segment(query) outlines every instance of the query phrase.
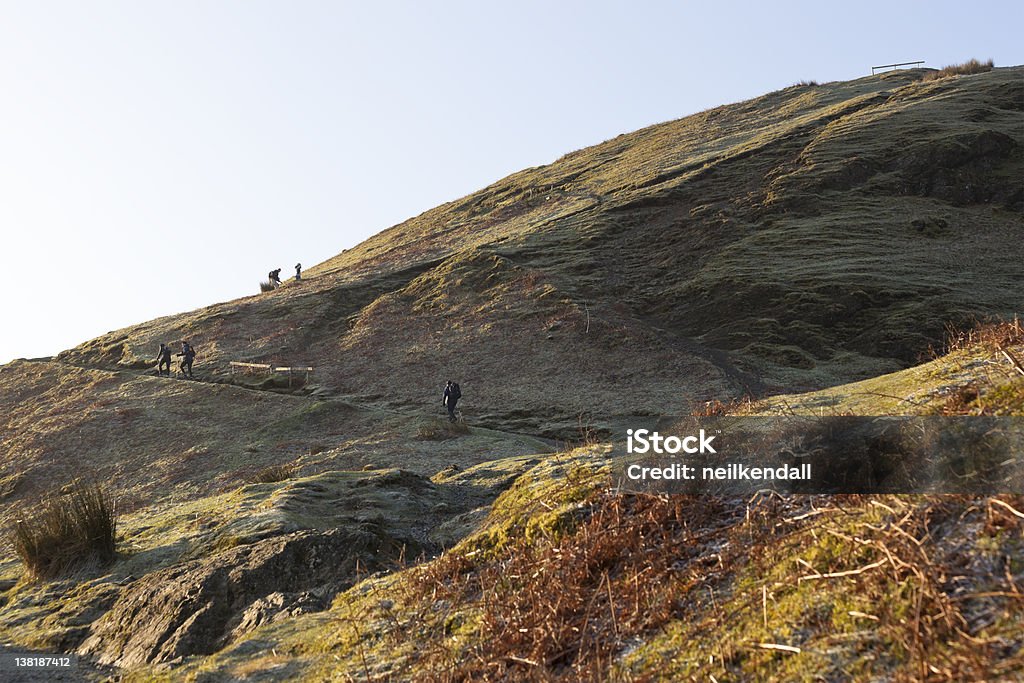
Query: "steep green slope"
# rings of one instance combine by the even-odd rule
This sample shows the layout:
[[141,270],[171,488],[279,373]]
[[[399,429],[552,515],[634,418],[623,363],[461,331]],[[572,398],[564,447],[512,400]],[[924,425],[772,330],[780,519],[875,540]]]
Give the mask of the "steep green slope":
[[1016,67],[923,82],[922,71],[903,71],[846,82],[800,86],[648,128],[563,157],[550,165],[521,171],[471,196],[424,213],[310,270],[310,279],[267,294],[121,330],[61,355],[66,362],[107,367],[144,365],[158,342],[189,338],[199,346],[204,376],[224,378],[229,359],[314,364],[317,382],[349,395],[405,408],[428,404],[449,376],[463,382],[466,409],[479,424],[567,436],[585,412],[598,428],[619,415],[685,410],[689,402],[717,397],[820,387],[903,368],[940,338],[945,325],[993,314],[1009,316],[1023,309],[1018,280],[1024,254],[1021,177],[1024,172],[1024,69]]

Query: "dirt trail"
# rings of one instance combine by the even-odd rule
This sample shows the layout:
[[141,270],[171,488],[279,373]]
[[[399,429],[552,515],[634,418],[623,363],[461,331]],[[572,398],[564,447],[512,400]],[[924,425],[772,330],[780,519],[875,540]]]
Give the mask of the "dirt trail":
[[[107,372],[135,377],[148,377],[173,381],[195,382],[211,385],[224,385],[248,391],[322,401],[338,401],[359,410],[369,413],[378,413],[413,418],[425,417],[423,411],[411,410],[400,410],[374,402],[362,400],[358,396],[336,393],[331,387],[324,387],[320,393],[305,393],[301,391],[283,390],[236,383],[220,379],[210,379],[203,377],[201,367],[194,378],[187,378],[177,375],[162,377],[153,374],[151,370],[123,369],[114,369],[98,365],[89,365],[48,358],[41,359],[27,359],[31,362],[59,363],[70,367]],[[477,431],[497,435],[531,439],[537,441],[540,451],[544,452],[558,448],[561,444],[555,440],[534,434],[493,428],[474,424],[471,428]]]

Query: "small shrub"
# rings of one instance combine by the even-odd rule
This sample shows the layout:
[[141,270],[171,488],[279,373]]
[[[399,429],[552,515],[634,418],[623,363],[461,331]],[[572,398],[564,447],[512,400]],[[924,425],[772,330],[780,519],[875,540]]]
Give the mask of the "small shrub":
[[297,468],[292,464],[282,464],[278,465],[273,465],[260,469],[248,478],[248,483],[271,483],[283,481],[293,477]]
[[588,415],[584,413],[579,413],[577,420],[577,426],[576,437],[568,439],[561,444],[560,450],[564,453],[569,453],[578,448],[587,448],[592,447],[600,443],[603,435],[607,431],[594,427],[591,422]]
[[977,322],[970,328],[951,325],[946,326],[945,353],[979,347],[987,351],[996,352],[1006,347],[1018,345],[1024,343],[1024,325],[1017,316],[1011,321],[1001,320],[982,322]]
[[89,484],[76,480],[64,494],[54,494],[33,514],[26,519],[16,521],[7,537],[31,577],[38,579],[54,577],[77,565],[93,560],[106,564],[115,557],[117,512],[111,499],[98,484]]
[[260,289],[261,293],[273,291],[276,289],[276,285],[272,281],[268,280],[260,281]]
[[928,72],[922,77],[923,81],[935,80],[955,75],[967,75],[980,73],[991,71],[994,67],[994,63],[991,58],[984,63],[972,58],[971,60],[960,64],[946,66],[942,69]]

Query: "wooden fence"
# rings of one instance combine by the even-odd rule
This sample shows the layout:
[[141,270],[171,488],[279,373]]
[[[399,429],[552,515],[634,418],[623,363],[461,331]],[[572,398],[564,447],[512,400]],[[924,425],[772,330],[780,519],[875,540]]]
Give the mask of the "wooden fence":
[[275,366],[270,364],[229,361],[231,374],[234,375],[236,370],[244,372],[255,371],[263,371],[269,373],[283,373],[287,372],[289,377],[289,388],[293,383],[293,379],[296,374],[304,374],[304,382],[308,382],[310,374],[315,369],[310,366]]
[[883,69],[893,68],[894,69],[905,66],[918,66],[926,63],[922,60],[923,61],[917,61],[900,63],[876,66],[871,67],[872,69],[872,75],[875,75],[876,70]]

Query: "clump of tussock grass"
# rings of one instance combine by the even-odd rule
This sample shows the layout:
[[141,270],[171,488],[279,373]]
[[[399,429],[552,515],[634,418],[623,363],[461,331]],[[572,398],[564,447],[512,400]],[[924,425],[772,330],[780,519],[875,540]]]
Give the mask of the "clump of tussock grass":
[[292,478],[295,474],[297,467],[293,464],[283,464],[267,466],[257,471],[247,478],[247,483],[271,483],[283,481]]
[[944,346],[944,353],[948,354],[957,351],[979,348],[991,352],[997,352],[1009,346],[1024,344],[1024,325],[1016,315],[1012,321],[1001,320],[980,322],[975,322],[971,327],[947,325]]
[[8,533],[8,540],[31,577],[41,579],[54,577],[91,560],[106,564],[114,559],[116,546],[117,510],[110,496],[97,484],[91,484],[75,480],[64,494],[53,493],[32,513],[16,521]]
[[988,59],[985,63],[973,58],[963,63],[946,66],[940,70],[930,71],[924,74],[922,81],[929,81],[956,75],[967,75],[987,72],[994,68],[994,63],[992,59]]
[[14,494],[24,478],[23,472],[16,472],[6,476],[0,476],[0,501]]
[[690,416],[695,417],[717,417],[731,415],[742,415],[751,412],[755,400],[748,394],[740,398],[723,400],[713,399],[702,404],[694,404],[691,408]]
[[276,290],[276,285],[272,281],[268,280],[260,281],[260,289],[261,293],[264,293]]
[[560,442],[559,447],[559,452],[566,454],[580,448],[589,448],[597,445],[602,442],[601,435],[601,431],[593,426],[588,416],[584,413],[579,413],[576,436]]
[[425,422],[420,425],[417,432],[417,438],[421,440],[438,441],[465,435],[470,433],[469,427],[463,421],[451,422],[437,418]]
[[[1009,380],[990,386],[976,381],[972,381],[955,389],[937,409],[937,414],[950,416],[957,415],[1020,415],[1024,407],[1024,378],[1014,372],[1024,375],[1024,366],[1017,350],[1011,348],[1024,345],[1024,325],[1016,315],[1013,320],[975,323],[972,327],[947,326],[942,356],[958,352],[992,354],[999,362],[1008,361],[1013,369],[1007,369]],[[931,349],[931,356],[936,359],[940,354]]]

